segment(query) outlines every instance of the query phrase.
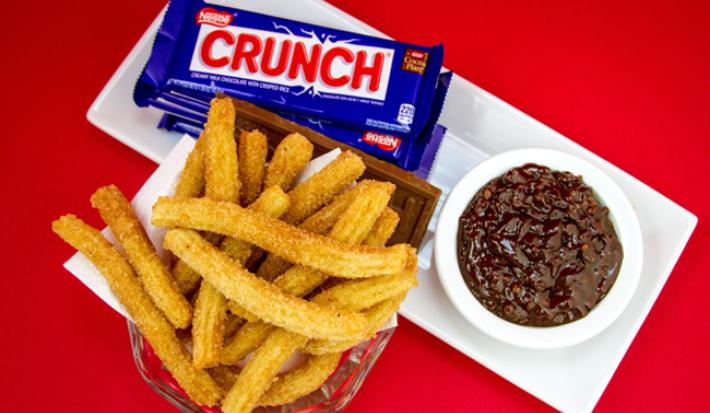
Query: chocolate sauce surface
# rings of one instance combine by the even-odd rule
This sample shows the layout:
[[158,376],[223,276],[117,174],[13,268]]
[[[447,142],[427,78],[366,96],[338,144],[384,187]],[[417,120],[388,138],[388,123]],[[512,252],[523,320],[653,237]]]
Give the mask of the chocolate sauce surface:
[[511,170],[490,182],[478,191],[459,220],[458,243],[458,261],[464,280],[476,299],[490,311],[504,319],[517,324],[533,326],[553,326],[573,322],[587,315],[592,308],[605,297],[616,280],[623,258],[623,251],[612,222],[608,218],[608,209],[597,200],[591,187],[584,184],[583,179],[568,172],[553,171],[549,168],[531,163]]

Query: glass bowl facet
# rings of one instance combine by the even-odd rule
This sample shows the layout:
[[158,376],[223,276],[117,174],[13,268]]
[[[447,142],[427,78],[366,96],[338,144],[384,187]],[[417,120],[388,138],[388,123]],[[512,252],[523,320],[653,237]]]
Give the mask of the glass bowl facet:
[[[395,328],[389,328],[380,332],[373,338],[362,343],[343,353],[339,366],[327,381],[317,390],[287,405],[271,407],[259,407],[253,412],[288,413],[333,413],[342,411],[354,397],[392,336]],[[217,407],[209,407],[197,405],[191,401],[159,359],[133,322],[128,321],[128,327],[134,360],[140,373],[148,385],[156,392],[183,412],[190,413],[219,413],[223,411]]]

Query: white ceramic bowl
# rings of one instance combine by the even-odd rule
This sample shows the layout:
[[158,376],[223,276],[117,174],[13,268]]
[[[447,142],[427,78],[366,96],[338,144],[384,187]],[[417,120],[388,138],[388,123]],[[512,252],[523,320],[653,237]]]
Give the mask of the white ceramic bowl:
[[[538,148],[527,148],[509,151],[491,157],[467,172],[452,189],[445,202],[439,215],[435,235],[435,260],[438,274],[444,289],[457,310],[474,326],[489,335],[503,342],[520,347],[540,349],[560,348],[580,343],[598,334],[616,320],[632,298],[641,273],[643,250],[640,228],[634,209],[624,194],[614,181],[597,167],[582,159],[562,151]],[[478,190],[491,180],[500,176],[512,168],[521,166],[527,163],[534,163],[560,171],[567,171],[583,177],[584,183],[592,187],[598,200],[609,209],[609,217],[622,244],[624,255],[621,269],[613,286],[605,298],[592,309],[584,318],[564,325],[548,327],[523,326],[504,320],[483,307],[466,286],[457,260],[457,236],[460,217]]]

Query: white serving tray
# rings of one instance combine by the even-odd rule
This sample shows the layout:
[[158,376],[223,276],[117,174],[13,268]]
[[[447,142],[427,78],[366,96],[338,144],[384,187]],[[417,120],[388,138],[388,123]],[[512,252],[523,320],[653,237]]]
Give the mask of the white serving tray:
[[[420,250],[419,287],[411,291],[402,306],[400,314],[473,359],[560,411],[572,413],[591,412],[596,404],[663,287],[697,223],[695,216],[623,171],[462,78],[454,76],[440,123],[449,128],[438,157],[448,161],[435,164],[429,181],[443,190],[442,201],[459,177],[476,164],[491,155],[511,149],[534,146],[564,150],[590,161],[611,176],[626,194],[636,210],[641,227],[645,250],[642,275],[636,292],[629,306],[616,322],[601,334],[582,344],[559,350],[527,350],[500,343],[472,327],[453,307],[442,288],[432,261],[433,230],[436,222],[436,212]],[[104,131],[157,163],[161,163],[182,136],[156,128],[162,113],[152,108],[138,108],[132,101],[133,87],[148,58],[155,33],[162,18],[161,13],[129,54],[89,109],[87,116],[89,121]],[[320,0],[264,0],[257,2],[235,0],[230,2],[219,2],[263,13],[336,28],[386,37],[376,30]]]

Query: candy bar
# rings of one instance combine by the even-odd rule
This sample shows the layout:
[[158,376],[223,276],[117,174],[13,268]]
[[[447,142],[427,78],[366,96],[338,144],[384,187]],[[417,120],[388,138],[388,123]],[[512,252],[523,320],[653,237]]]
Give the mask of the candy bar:
[[[208,4],[201,0],[172,0],[157,35],[151,56],[134,89],[134,100],[140,106],[153,106],[176,115],[202,124],[209,100],[218,92],[239,98],[300,122],[318,123],[329,128],[358,131],[357,144],[351,138],[348,143],[370,153],[366,145],[385,147],[377,156],[410,171],[420,170],[421,155],[431,139],[439,115],[446,90],[439,79],[443,58],[443,46],[425,47],[307,24],[218,5]],[[397,142],[397,149],[383,145],[383,141]]]

